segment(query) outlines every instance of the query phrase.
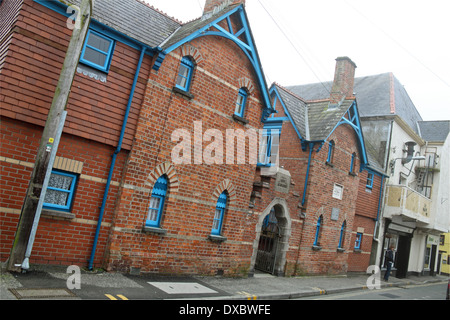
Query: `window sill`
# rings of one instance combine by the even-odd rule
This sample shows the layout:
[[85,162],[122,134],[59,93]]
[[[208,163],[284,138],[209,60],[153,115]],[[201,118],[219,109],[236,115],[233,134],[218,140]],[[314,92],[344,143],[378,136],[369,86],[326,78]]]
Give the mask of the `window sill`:
[[234,120],[239,122],[245,125],[249,123],[249,120],[246,119],[242,117],[235,114],[233,114],[232,117]]
[[183,98],[187,99],[188,100],[192,100],[194,97],[194,95],[187,91],[185,91],[177,87],[173,87],[172,90],[174,93],[179,95]]
[[356,177],[358,175],[354,172],[349,172],[349,175],[352,176]]
[[51,218],[70,220],[75,219],[75,214],[69,212],[59,211],[47,209],[42,209],[41,214],[43,216]]
[[147,233],[153,234],[164,235],[168,232],[166,231],[168,230],[156,227],[144,226],[143,229],[144,232]]
[[363,251],[360,249],[356,249],[356,247],[353,251],[355,252],[353,253],[360,253]]
[[208,236],[208,240],[215,242],[224,242],[228,239],[227,238],[220,235],[215,235],[211,234],[209,235]]
[[323,248],[321,246],[313,245],[312,248],[313,251],[319,251]]
[[343,248],[337,248],[337,252],[340,253],[346,252],[345,251],[345,249]]
[[97,80],[103,83],[107,83],[107,73],[99,70],[95,68],[85,65],[81,62],[80,62],[77,67],[77,72],[95,80]]
[[334,166],[331,162],[327,161],[326,160],[325,164],[331,167],[335,167]]

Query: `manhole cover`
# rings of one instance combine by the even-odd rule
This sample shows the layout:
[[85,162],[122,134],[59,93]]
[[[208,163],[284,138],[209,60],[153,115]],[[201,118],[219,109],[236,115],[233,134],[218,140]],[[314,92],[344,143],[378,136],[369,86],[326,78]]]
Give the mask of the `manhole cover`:
[[9,289],[16,297],[18,299],[53,299],[73,298],[77,296],[69,290],[65,288],[16,288],[14,289]]
[[197,283],[189,282],[147,282],[151,285],[154,286],[163,291],[169,294],[196,294],[213,293],[217,293],[217,291],[213,290],[202,285]]

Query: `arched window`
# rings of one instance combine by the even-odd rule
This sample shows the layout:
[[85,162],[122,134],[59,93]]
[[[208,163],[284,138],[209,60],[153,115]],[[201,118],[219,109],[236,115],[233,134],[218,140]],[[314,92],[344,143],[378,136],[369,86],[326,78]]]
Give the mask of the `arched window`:
[[227,192],[223,191],[220,195],[217,202],[213,223],[211,234],[215,235],[219,235],[221,234],[224,216],[225,211],[227,202]]
[[319,246],[319,242],[322,228],[323,228],[323,216],[321,215],[318,220],[316,226],[316,230],[314,243],[313,245],[315,246]]
[[236,102],[235,111],[235,115],[239,116],[240,117],[244,117],[244,113],[246,105],[248,94],[246,89],[245,88],[241,88],[238,93],[238,96]]
[[346,222],[345,220],[342,224],[340,234],[339,242],[338,247],[339,249],[343,249],[343,247],[345,239],[346,226]]
[[155,182],[150,200],[150,203],[146,222],[146,226],[159,228],[161,223],[161,219],[163,211],[165,199],[167,191],[168,183],[167,176],[163,175]]
[[177,78],[176,83],[176,87],[184,91],[188,92],[190,89],[191,82],[194,68],[194,64],[192,60],[187,56],[186,56],[182,58]]

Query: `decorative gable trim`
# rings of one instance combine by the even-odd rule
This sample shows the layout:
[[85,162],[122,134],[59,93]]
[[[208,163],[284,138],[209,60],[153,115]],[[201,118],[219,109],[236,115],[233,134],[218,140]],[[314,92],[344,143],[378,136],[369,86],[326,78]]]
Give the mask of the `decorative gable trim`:
[[[169,45],[163,51],[166,55],[177,48],[197,38],[207,36],[219,36],[224,37],[234,42],[245,54],[251,63],[256,74],[263,99],[263,102],[265,106],[262,119],[261,120],[263,121],[273,112],[270,101],[265,78],[263,74],[261,64],[249,26],[248,21],[243,5],[240,5],[219,16],[210,22],[204,21],[202,26],[200,26],[193,32],[179,40]],[[232,16],[240,20],[241,28],[240,30],[233,30],[231,19]],[[223,26],[223,21],[226,26]]]

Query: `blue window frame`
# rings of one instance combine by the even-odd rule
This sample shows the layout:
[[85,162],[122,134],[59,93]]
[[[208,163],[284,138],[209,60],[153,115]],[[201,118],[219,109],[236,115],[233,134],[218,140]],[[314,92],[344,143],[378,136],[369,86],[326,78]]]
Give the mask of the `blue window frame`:
[[321,215],[318,220],[316,226],[316,230],[314,244],[312,245],[317,246],[319,245],[319,241],[322,227],[323,227],[323,216]]
[[351,159],[350,170],[349,172],[351,173],[355,173],[355,167],[356,153],[352,153]]
[[262,140],[260,144],[258,163],[259,166],[268,166],[275,165],[276,158],[278,154],[279,148],[280,129],[270,129],[264,128],[262,136]]
[[215,210],[215,212],[211,234],[216,235],[220,235],[221,233],[226,206],[227,200],[227,195],[226,191],[223,191],[219,196]]
[[373,187],[374,174],[369,172],[367,178],[366,184],[366,188],[370,189],[374,188]]
[[83,48],[81,54],[80,58],[80,62],[89,66],[97,69],[104,72],[108,72],[109,70],[115,43],[113,40],[99,33],[92,30],[88,30]]
[[329,147],[327,159],[327,163],[331,164],[333,161],[334,152],[335,144],[335,143],[332,139],[329,143]]
[[168,183],[166,175],[159,177],[155,183],[150,200],[150,203],[146,222],[146,226],[155,227],[159,228],[161,223],[161,219],[163,211],[164,205],[167,189]]
[[235,114],[236,115],[240,117],[244,117],[245,106],[246,106],[248,94],[246,90],[243,88],[241,88],[238,93],[238,96],[236,101]]
[[341,227],[340,235],[339,240],[338,248],[343,248],[344,241],[345,239],[346,223],[345,221],[344,221]]
[[355,242],[354,249],[361,249],[361,246],[363,234],[361,233],[357,233],[356,236]]
[[177,78],[176,83],[176,87],[184,91],[189,91],[193,74],[194,64],[190,58],[186,56],[182,58]]
[[76,187],[77,175],[57,170],[52,170],[45,196],[44,201],[43,207],[49,209],[69,212],[71,208],[73,201]]

